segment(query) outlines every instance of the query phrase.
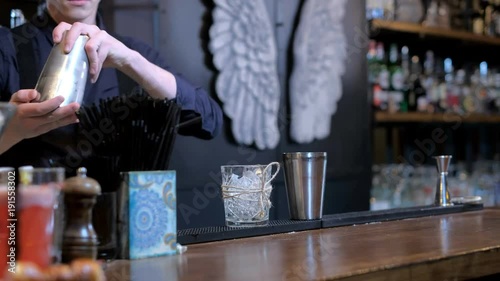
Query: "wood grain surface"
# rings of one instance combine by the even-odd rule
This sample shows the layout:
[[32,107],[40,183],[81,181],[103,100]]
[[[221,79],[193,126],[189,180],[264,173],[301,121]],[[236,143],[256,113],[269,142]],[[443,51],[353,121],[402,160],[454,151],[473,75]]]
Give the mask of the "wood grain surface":
[[114,261],[106,264],[105,271],[109,281],[184,280],[253,280],[260,281],[283,280],[343,280],[356,281],[395,280],[399,281],[410,280],[414,281],[427,280],[461,280],[494,274],[500,272],[500,209],[487,209],[480,211],[369,224],[300,232],[191,245],[185,253],[180,255],[131,261]]

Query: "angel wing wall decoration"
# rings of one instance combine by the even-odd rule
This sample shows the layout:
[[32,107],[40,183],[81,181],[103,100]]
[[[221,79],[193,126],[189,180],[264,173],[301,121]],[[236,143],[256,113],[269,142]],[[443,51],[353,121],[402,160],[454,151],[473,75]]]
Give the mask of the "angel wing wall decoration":
[[216,6],[213,11],[213,23],[209,32],[210,38],[209,49],[213,56],[214,65],[220,72],[216,82],[216,92],[223,104],[224,113],[232,120],[232,131],[237,142],[242,144],[249,145],[255,143],[258,149],[271,149],[276,147],[279,141],[280,135],[278,128],[278,114],[280,99],[280,91],[277,68],[277,50],[273,27],[263,0],[214,0]]
[[294,66],[290,81],[290,94],[291,116],[290,137],[298,143],[308,143],[316,139],[324,139],[330,134],[331,118],[337,110],[337,103],[342,95],[342,89],[341,76],[345,73],[346,45],[346,40],[343,29],[343,20],[346,0],[327,1],[323,0],[309,0],[304,3],[301,13],[300,21],[296,31],[293,48]]

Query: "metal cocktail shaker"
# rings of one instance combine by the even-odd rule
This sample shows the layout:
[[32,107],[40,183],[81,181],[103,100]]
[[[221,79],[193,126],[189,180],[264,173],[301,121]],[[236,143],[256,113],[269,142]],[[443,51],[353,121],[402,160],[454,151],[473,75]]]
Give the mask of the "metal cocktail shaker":
[[[52,49],[36,84],[35,89],[39,92],[41,96],[39,101],[44,101],[60,95],[64,97],[65,99],[61,106],[67,105],[73,102],[81,103],[84,93],[88,75],[89,63],[84,47],[89,38],[87,35],[80,35],[77,39],[72,49],[69,53],[64,53],[64,46],[61,44],[56,44]],[[62,36],[65,37],[66,33]]]
[[291,153],[283,153],[283,158],[285,178],[285,182],[291,219],[298,220],[308,220],[321,219],[322,217],[327,161],[327,152],[293,152]]

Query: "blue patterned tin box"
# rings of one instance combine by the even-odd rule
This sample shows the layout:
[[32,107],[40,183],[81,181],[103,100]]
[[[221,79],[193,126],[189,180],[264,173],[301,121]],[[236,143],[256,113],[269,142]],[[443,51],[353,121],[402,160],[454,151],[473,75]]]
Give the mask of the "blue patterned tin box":
[[165,255],[175,254],[177,249],[176,236],[176,175],[175,171],[139,171],[122,173],[122,182],[119,191],[118,209],[119,207],[118,218],[119,258],[126,259],[137,259]]

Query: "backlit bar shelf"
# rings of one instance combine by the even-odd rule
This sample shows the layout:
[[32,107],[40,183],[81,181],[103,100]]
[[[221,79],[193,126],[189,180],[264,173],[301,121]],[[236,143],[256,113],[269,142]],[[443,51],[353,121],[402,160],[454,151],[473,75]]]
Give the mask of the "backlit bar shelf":
[[493,114],[489,115],[485,114],[473,114],[461,115],[453,113],[423,113],[417,112],[399,113],[380,112],[375,112],[375,122],[380,123],[449,123],[500,123],[500,114]]
[[423,37],[433,37],[441,39],[446,39],[461,40],[459,41],[489,45],[500,45],[500,38],[489,36],[480,35],[465,31],[444,28],[436,27],[428,27],[418,24],[394,21],[390,21],[374,19],[375,20],[371,20],[371,35],[374,37],[380,34],[390,32],[413,34]]

